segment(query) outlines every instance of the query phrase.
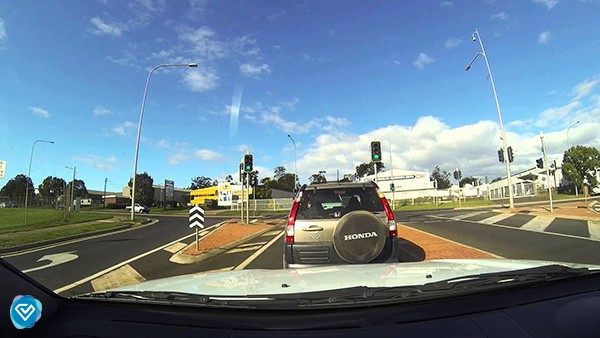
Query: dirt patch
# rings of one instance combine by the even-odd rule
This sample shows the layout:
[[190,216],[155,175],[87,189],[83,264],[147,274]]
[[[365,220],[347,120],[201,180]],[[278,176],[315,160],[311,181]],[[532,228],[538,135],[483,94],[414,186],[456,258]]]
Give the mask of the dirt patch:
[[263,223],[259,224],[252,224],[248,225],[237,223],[227,223],[205,236],[199,243],[199,250],[197,250],[195,245],[190,246],[184,253],[191,255],[198,255],[216,249],[221,248],[236,241],[250,236],[265,229],[273,227],[272,225]]

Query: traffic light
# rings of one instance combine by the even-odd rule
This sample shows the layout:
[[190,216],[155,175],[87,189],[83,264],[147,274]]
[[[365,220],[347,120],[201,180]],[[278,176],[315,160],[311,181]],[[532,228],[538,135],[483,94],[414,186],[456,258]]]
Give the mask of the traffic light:
[[372,142],[371,143],[371,161],[374,162],[381,162],[382,155],[381,148],[381,143],[378,141],[374,141]]
[[461,170],[457,169],[456,169],[453,174],[454,178],[458,181],[461,179],[462,175]]
[[245,154],[244,156],[243,167],[243,171],[245,172],[249,172],[253,171],[253,155],[249,154]]
[[507,152],[508,160],[511,164],[512,163],[514,159],[512,147],[508,146],[510,147],[507,147]]
[[538,158],[540,159],[536,159],[536,164],[537,168],[543,169],[544,167],[544,163],[542,158]]
[[503,151],[504,150],[500,149],[498,151],[498,156],[499,162],[503,163],[504,161],[504,156]]
[[239,164],[238,181],[241,182],[243,181],[243,163],[240,162]]

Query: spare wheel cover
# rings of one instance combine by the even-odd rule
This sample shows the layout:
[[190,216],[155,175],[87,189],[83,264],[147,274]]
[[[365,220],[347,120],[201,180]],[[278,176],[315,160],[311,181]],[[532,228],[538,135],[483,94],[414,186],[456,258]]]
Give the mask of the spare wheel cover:
[[334,231],[333,243],[336,251],[341,258],[350,263],[366,263],[377,257],[383,249],[388,235],[388,231],[384,224],[374,215],[370,212],[366,211],[354,211],[343,216],[338,223]]

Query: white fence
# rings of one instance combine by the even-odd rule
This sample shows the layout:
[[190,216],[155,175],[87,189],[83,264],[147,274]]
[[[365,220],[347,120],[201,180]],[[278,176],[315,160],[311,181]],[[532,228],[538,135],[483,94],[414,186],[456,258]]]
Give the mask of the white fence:
[[[281,199],[260,199],[256,200],[250,199],[248,202],[248,210],[265,211],[288,211],[291,209],[293,202],[293,198],[285,198]],[[241,202],[236,204],[232,204],[231,210],[240,210],[241,206]]]

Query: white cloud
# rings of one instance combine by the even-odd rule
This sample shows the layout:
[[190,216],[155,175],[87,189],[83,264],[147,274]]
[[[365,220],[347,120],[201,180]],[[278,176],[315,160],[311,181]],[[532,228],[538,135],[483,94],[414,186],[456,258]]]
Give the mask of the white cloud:
[[170,148],[170,145],[166,140],[163,139],[159,140],[156,144],[157,146],[161,148],[166,149]]
[[189,0],[190,8],[188,12],[186,13],[186,17],[191,20],[194,20],[203,18],[206,14],[207,10],[207,6],[208,0]]
[[262,63],[264,64],[256,65],[247,63],[246,64],[242,64],[239,68],[241,73],[246,76],[253,77],[259,76],[259,75],[263,74],[267,74],[271,73],[271,67],[267,64]]
[[204,26],[192,31],[187,31],[179,35],[179,39],[188,45],[193,56],[202,59],[206,59],[210,61],[223,58],[227,56],[226,44],[216,39],[216,33],[208,27]]
[[34,115],[39,116],[44,118],[48,118],[50,115],[50,113],[46,110],[39,107],[37,107],[29,106],[28,108]]
[[183,80],[190,90],[197,92],[201,92],[208,91],[217,87],[217,83],[219,78],[214,69],[205,68],[200,71],[190,71],[185,73]]
[[600,81],[600,79],[596,79],[588,81],[584,81],[576,85],[574,89],[572,90],[572,94],[575,96],[573,100],[578,100],[590,94],[591,92],[594,88]]
[[105,22],[101,19],[96,16],[90,19],[90,23],[95,27],[88,30],[92,33],[96,35],[106,35],[116,37],[120,37],[122,33],[122,29],[116,24],[110,24]]
[[131,130],[136,127],[138,125],[134,123],[129,121],[125,121],[117,125],[111,129],[114,132],[119,135],[123,136],[127,135],[129,130]]
[[452,49],[458,47],[463,41],[459,39],[455,38],[449,38],[451,39],[447,39],[445,43],[445,47],[448,49]]
[[546,6],[549,11],[551,9],[559,3],[559,0],[533,0],[533,2],[542,4]]
[[545,44],[544,45],[548,43],[550,39],[551,35],[552,34],[548,31],[547,31],[540,33],[540,34],[538,38],[538,42],[541,44]]
[[575,100],[567,104],[560,107],[554,108],[550,108],[543,111],[539,114],[539,117],[535,124],[536,126],[541,127],[547,127],[551,122],[555,122],[559,121],[563,119],[569,115],[574,111],[581,106],[580,102]]
[[436,61],[435,60],[424,53],[419,53],[419,55],[418,57],[413,63],[417,68],[422,69],[427,65],[432,63]]
[[272,22],[284,17],[288,13],[282,10],[281,11],[275,12],[268,15],[267,16],[267,21]]
[[7,37],[7,33],[6,32],[4,20],[1,17],[0,19],[0,45],[1,47]]
[[191,158],[190,156],[186,154],[181,153],[179,154],[175,154],[169,157],[167,161],[169,164],[176,165],[180,163],[188,160]]
[[115,115],[114,114],[111,110],[104,108],[100,106],[98,106],[94,108],[93,113],[96,116]]
[[444,1],[440,2],[439,6],[442,7],[451,7],[455,4],[453,2],[449,1]]
[[503,21],[508,19],[508,15],[504,12],[501,12],[491,15],[490,19],[493,21]]
[[219,161],[223,159],[222,155],[216,152],[209,150],[203,149],[199,149],[194,152],[194,156],[203,160],[210,161]]
[[81,162],[86,164],[89,166],[102,171],[112,171],[117,161],[116,157],[112,156],[105,157],[101,156],[93,155],[85,155],[83,156],[76,156],[72,157],[73,160]]

